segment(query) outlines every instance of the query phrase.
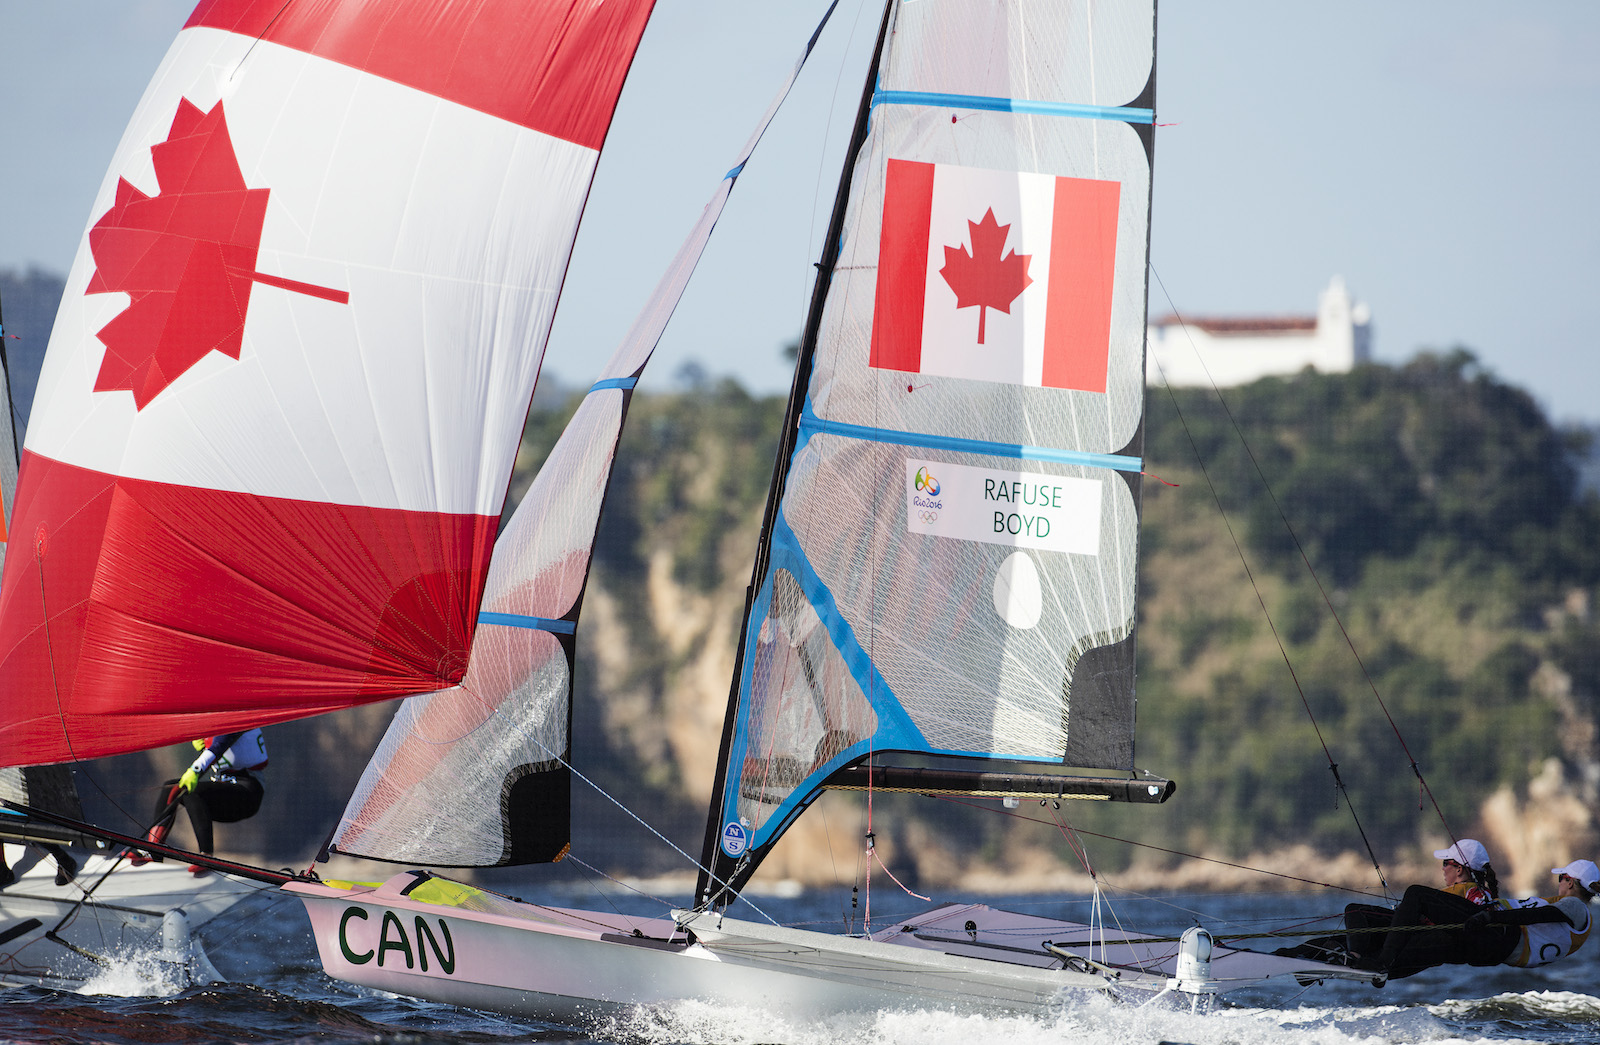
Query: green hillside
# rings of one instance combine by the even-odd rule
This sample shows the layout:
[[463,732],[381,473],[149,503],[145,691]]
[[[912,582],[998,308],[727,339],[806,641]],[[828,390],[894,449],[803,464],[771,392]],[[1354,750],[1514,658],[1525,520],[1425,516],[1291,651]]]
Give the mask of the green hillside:
[[[1061,811],[1073,824],[1164,848],[1243,856],[1252,851],[1309,842],[1324,853],[1362,846],[1351,812],[1337,798],[1329,762],[1337,764],[1363,826],[1383,859],[1413,854],[1420,840],[1476,830],[1484,800],[1504,787],[1525,799],[1529,782],[1556,761],[1570,779],[1591,779],[1600,767],[1592,740],[1600,691],[1600,635],[1590,607],[1600,573],[1600,510],[1594,496],[1579,497],[1575,463],[1587,448],[1549,423],[1526,394],[1479,370],[1470,355],[1425,355],[1400,368],[1374,365],[1345,376],[1310,373],[1227,391],[1225,403],[1210,391],[1152,392],[1147,429],[1148,470],[1176,487],[1146,480],[1139,658],[1140,765],[1181,782],[1178,797],[1165,808],[1077,807]],[[627,677],[639,724],[684,714],[673,699],[703,645],[717,637],[730,642],[770,468],[780,402],[750,399],[732,385],[637,400],[603,530],[595,582],[626,606]],[[608,719],[609,688],[580,668],[579,740],[614,786],[638,797],[683,843],[698,844],[702,805],[673,796],[707,769],[678,763],[649,729]],[[1012,846],[1040,840],[1066,857],[1066,844],[1052,831],[958,806],[890,799],[885,822],[922,823],[936,818],[956,849],[1001,860]],[[643,598],[652,555],[666,556],[674,579],[689,590],[726,593],[728,637],[703,634],[687,647],[664,642]],[[1151,854],[1113,846],[1100,857],[1114,865]],[[597,653],[580,638],[587,664]]]
[[[1188,852],[1242,859],[1304,842],[1324,854],[1363,849],[1352,817],[1336,796],[1329,760],[1336,762],[1367,835],[1386,863],[1445,833],[1410,764],[1413,759],[1454,832],[1480,833],[1491,797],[1526,821],[1552,792],[1576,799],[1581,811],[1549,828],[1585,855],[1595,852],[1595,789],[1600,783],[1600,623],[1592,606],[1600,581],[1600,503],[1576,483],[1581,437],[1555,429],[1523,392],[1496,381],[1463,352],[1332,376],[1309,373],[1225,392],[1153,390],[1147,420],[1147,470],[1144,487],[1139,638],[1139,765],[1180,781],[1177,797],[1161,808],[1069,803],[1061,811],[1019,809],[1045,826],[959,804],[879,795],[875,829],[898,874],[1016,864],[1025,850],[1075,867],[1057,816],[1086,831],[1150,844],[1142,850],[1089,836],[1100,869],[1176,867]],[[685,849],[697,853],[732,653],[784,404],[724,382],[634,398],[579,634],[574,764]],[[389,715],[380,707],[273,728],[268,802],[256,820],[223,831],[224,846],[274,860],[307,858],[330,826]],[[582,786],[577,789],[574,852],[607,869],[640,872],[684,871],[683,861]],[[112,800],[139,818],[153,786],[187,757],[167,752],[104,763],[85,801]],[[524,490],[577,401],[545,390],[531,415],[512,493]]]
[[1410,766],[1413,759],[1452,829],[1473,832],[1483,802],[1502,785],[1517,794],[1556,757],[1575,780],[1592,772],[1600,665],[1592,601],[1600,570],[1600,502],[1578,492],[1575,463],[1587,449],[1578,434],[1556,431],[1526,394],[1479,370],[1469,353],[1421,356],[1403,367],[1367,366],[1351,374],[1261,381],[1225,394],[1153,391],[1148,414],[1147,467],[1179,487],[1146,483],[1139,694],[1141,761],[1180,776],[1188,838],[1219,841],[1230,851],[1310,840],[1325,851],[1360,845],[1351,815],[1335,803],[1332,758],[1369,836],[1390,852],[1443,829]]

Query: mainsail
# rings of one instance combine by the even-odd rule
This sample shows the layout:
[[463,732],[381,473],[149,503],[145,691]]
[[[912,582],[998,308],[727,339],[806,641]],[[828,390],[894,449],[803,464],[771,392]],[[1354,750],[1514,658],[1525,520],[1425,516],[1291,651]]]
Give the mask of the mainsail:
[[561,859],[570,840],[570,726],[575,634],[600,514],[631,395],[689,281],[735,183],[802,69],[835,7],[830,5],[803,52],[629,331],[580,405],[497,542],[468,671],[458,686],[404,700],[369,764],[330,842],[329,851],[381,860],[445,866],[513,865]]
[[[805,336],[753,587],[705,846],[700,902],[712,901],[711,880],[737,887],[830,777],[871,756],[894,752],[1133,772],[1134,593],[1141,464],[1146,273],[1153,139],[1154,3],[891,3]],[[1163,780],[1118,796],[1160,801],[1171,791]]]
[[595,162],[653,0],[366,0],[286,4],[279,0],[203,0],[179,34],[138,106],[98,195],[64,294],[35,399],[12,524],[25,553],[9,555],[0,592],[0,667],[9,691],[0,719],[0,762],[48,762],[95,757],[447,687],[462,679],[511,467]]

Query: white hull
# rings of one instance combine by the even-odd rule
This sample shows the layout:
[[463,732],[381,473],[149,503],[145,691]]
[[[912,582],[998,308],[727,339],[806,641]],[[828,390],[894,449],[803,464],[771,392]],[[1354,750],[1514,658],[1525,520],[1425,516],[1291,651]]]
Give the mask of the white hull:
[[[103,971],[104,966],[47,937],[52,930],[64,942],[113,963],[138,955],[153,956],[174,963],[174,971],[190,982],[208,982],[217,977],[198,939],[172,936],[180,928],[193,933],[244,898],[268,887],[214,873],[197,879],[182,864],[154,863],[136,868],[111,856],[70,850],[81,864],[77,879],[63,886],[55,885],[55,861],[28,856],[13,863],[18,881],[0,891],[0,984],[76,989]],[[8,845],[8,856],[20,856],[25,850]],[[91,900],[80,905],[86,890],[93,889]],[[167,917],[171,911],[182,912],[181,920]],[[115,864],[115,871],[100,881]]]
[[[583,1026],[621,1009],[690,1000],[761,1009],[788,1017],[813,1018],[848,1012],[923,1009],[993,1013],[1042,1011],[1068,992],[1133,987],[1146,994],[1172,987],[1177,945],[1160,939],[1110,947],[1106,957],[1147,961],[1149,970],[1099,968],[1100,949],[1071,968],[1044,949],[1042,940],[1083,934],[1089,927],[968,906],[951,906],[861,939],[677,911],[694,942],[673,921],[537,906],[471,890],[467,904],[422,902],[404,893],[419,880],[409,871],[378,886],[341,887],[295,882],[282,887],[306,904],[325,970],[335,978],[400,994]],[[1330,968],[1246,951],[1228,951],[1254,967],[1222,981],[1188,985],[1196,993],[1211,993],[1297,970]],[[984,928],[968,933],[963,926],[974,919]]]

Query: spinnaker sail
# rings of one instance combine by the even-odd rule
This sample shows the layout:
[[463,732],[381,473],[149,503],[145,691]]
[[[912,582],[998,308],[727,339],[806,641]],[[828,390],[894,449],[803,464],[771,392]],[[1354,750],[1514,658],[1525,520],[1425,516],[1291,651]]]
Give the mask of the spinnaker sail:
[[[1134,598],[1142,439],[1146,271],[1153,143],[1154,4],[1027,5],[892,3],[876,77],[867,88],[853,164],[842,189],[808,324],[746,622],[705,846],[699,903],[713,902],[711,881],[740,887],[784,830],[836,772],[888,752],[1134,772]],[[1164,780],[1120,796],[1160,802],[1171,790]]]
[[462,679],[512,464],[588,186],[652,0],[376,0],[285,4],[276,0],[204,0],[187,21],[139,104],[93,206],[67,286],[35,398],[12,523],[25,553],[9,555],[0,592],[0,669],[11,695],[0,714],[0,762],[59,762],[134,750],[447,687]]

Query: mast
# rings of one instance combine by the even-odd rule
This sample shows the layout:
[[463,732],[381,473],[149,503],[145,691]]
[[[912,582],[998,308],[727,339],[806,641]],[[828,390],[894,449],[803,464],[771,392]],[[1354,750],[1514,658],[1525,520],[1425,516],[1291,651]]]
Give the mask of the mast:
[[[727,782],[728,761],[736,722],[743,663],[747,653],[749,621],[753,599],[770,560],[773,522],[780,505],[799,432],[799,423],[806,397],[823,309],[839,254],[852,181],[858,155],[867,136],[881,60],[896,0],[886,0],[884,11],[837,190],[800,347],[755,558],[740,628],[740,638],[730,689],[695,894],[697,907],[709,906],[722,887],[730,884],[735,862],[724,857],[719,843],[721,810]],[[755,865],[738,868],[741,882],[754,872]]]

